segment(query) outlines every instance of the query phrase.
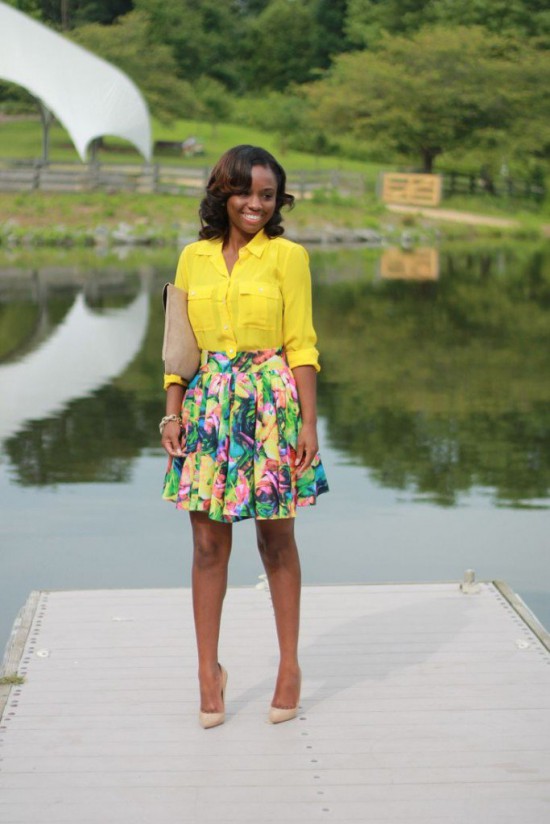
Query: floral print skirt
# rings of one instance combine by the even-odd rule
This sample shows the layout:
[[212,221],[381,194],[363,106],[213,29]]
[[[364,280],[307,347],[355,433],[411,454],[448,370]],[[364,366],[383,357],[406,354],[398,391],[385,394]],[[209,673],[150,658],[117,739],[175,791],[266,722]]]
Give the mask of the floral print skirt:
[[209,352],[206,361],[188,387],[182,403],[182,457],[170,459],[165,479],[163,497],[182,509],[205,512],[214,521],[230,523],[248,518],[267,519],[290,518],[296,516],[296,507],[315,504],[318,495],[329,490],[326,476],[318,453],[309,469],[299,475],[295,467],[297,441],[301,419],[295,380],[281,349],[239,352],[233,359],[223,352]]

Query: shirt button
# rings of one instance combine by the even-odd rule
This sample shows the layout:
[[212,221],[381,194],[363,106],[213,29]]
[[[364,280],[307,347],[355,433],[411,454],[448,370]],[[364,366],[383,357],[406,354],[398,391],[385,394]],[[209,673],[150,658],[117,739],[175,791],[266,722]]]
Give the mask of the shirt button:
[[234,353],[234,349],[232,348],[231,348],[227,351],[229,351],[229,354],[233,354]]
[[228,330],[230,328],[226,325],[222,328],[224,328],[224,330]]
[[262,286],[261,288],[260,286],[259,291],[262,292],[264,291]]

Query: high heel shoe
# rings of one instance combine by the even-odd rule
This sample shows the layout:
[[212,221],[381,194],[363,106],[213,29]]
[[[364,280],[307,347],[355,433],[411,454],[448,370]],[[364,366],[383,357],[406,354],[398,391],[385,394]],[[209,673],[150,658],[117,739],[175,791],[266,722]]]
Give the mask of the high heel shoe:
[[268,721],[273,724],[276,724],[288,721],[293,719],[297,716],[299,707],[301,687],[301,676],[300,674],[298,701],[295,706],[291,708],[281,708],[271,705],[269,710]]
[[[205,729],[211,728],[223,724],[225,720],[225,707],[221,712],[205,712],[201,710],[199,713],[199,724]],[[224,703],[225,690],[228,678],[228,674],[224,667],[220,664],[221,675],[222,679],[221,696],[222,703]]]

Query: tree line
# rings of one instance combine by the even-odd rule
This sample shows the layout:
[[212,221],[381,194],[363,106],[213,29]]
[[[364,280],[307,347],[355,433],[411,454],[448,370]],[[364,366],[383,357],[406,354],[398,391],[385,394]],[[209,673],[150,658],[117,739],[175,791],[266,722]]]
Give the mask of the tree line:
[[[226,119],[274,130],[280,137],[282,151],[288,146],[315,152],[335,153],[375,160],[406,162],[430,172],[441,156],[474,157],[477,163],[512,166],[522,171],[546,166],[550,156],[550,57],[550,11],[545,0],[266,0],[8,0],[14,6],[55,28],[124,69],[141,88],[154,115],[164,122],[183,116],[215,122]],[[3,85],[0,98],[15,94]]]

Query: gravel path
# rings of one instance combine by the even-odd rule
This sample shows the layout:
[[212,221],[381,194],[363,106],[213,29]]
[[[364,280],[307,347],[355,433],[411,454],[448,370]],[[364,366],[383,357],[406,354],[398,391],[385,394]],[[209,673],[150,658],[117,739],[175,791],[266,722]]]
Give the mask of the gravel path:
[[437,220],[456,222],[472,225],[502,228],[516,228],[520,226],[519,221],[509,218],[496,217],[461,211],[403,205],[390,204],[386,207],[392,212],[418,214]]

